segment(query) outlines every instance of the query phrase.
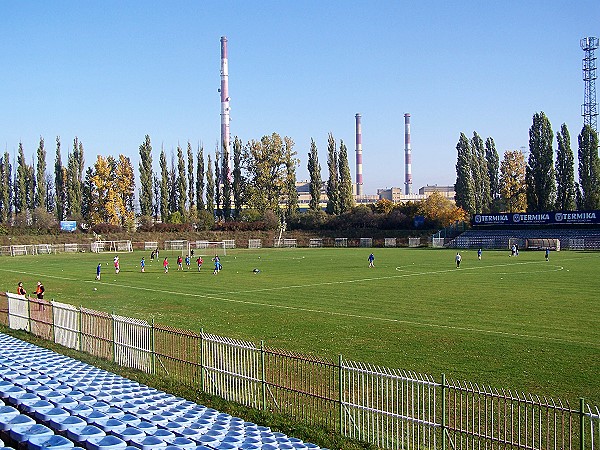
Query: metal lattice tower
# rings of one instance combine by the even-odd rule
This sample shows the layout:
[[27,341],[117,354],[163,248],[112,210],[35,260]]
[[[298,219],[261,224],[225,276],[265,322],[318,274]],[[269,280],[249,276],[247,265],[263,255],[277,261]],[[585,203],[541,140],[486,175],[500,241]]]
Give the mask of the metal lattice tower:
[[583,79],[585,83],[584,102],[582,106],[582,115],[584,119],[584,125],[589,125],[597,132],[597,122],[598,110],[596,100],[596,91],[595,87],[596,73],[596,59],[594,52],[599,47],[599,39],[596,37],[581,38],[580,45],[585,54],[583,61]]

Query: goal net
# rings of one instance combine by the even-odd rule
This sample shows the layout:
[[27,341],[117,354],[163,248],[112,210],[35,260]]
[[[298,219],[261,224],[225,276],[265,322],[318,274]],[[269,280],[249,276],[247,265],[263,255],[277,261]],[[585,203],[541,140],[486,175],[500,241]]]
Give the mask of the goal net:
[[372,238],[360,238],[360,247],[372,247]]
[[309,247],[312,248],[318,248],[323,247],[323,239],[321,238],[311,238],[309,242]]
[[432,247],[437,248],[443,248],[444,246],[444,238],[438,237],[433,237],[432,240]]
[[206,254],[210,254],[214,253],[217,254],[219,253],[225,256],[227,255],[227,246],[225,241],[197,241],[193,243],[190,243],[188,252],[191,256],[191,251],[195,246],[195,249],[207,250]]
[[396,238],[385,238],[384,245],[386,247],[395,247],[397,246],[397,242]]
[[90,246],[90,250],[95,253],[106,252],[106,251],[119,253],[120,252],[133,252],[132,242],[129,240],[107,241],[98,240],[91,242]]
[[296,248],[297,246],[297,239],[283,239],[275,238],[273,247],[276,248]]
[[409,237],[408,243],[409,247],[419,247],[420,245],[420,238],[418,237]]
[[15,245],[11,246],[11,255],[13,256],[17,256],[26,255],[30,253],[27,245]]
[[251,249],[258,249],[262,247],[261,239],[249,239],[248,242],[248,248]]
[[335,238],[334,245],[336,247],[347,247],[347,242],[348,242],[347,238]]

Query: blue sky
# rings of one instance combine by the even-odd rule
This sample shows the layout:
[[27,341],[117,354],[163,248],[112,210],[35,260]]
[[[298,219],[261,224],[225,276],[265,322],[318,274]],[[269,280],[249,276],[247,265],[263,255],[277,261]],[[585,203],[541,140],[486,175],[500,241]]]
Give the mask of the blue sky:
[[231,136],[238,136],[245,142],[275,132],[293,138],[300,162],[297,179],[307,179],[307,158],[311,136],[317,143],[323,178],[327,178],[327,133],[346,143],[354,177],[354,115],[361,112],[363,133],[363,173],[365,194],[374,194],[377,188],[404,186],[404,113],[411,113],[414,191],[427,184],[453,184],[455,180],[456,145],[460,132],[494,138],[499,153],[528,146],[528,132],[534,112],[545,111],[556,133],[562,123],[568,124],[575,153],[582,125],[581,110],[583,95],[581,37],[600,35],[600,2],[596,0],[568,1],[255,1],[4,1],[0,1],[0,94],[0,144],[14,155],[21,140],[30,161],[42,135],[45,140],[49,166],[53,165],[56,136],[61,136],[64,162],[75,135],[83,142],[87,167],[98,155],[128,155],[137,169],[139,147],[147,133],[152,138],[155,166],[162,145],[168,153],[190,141],[194,149],[202,142],[206,152],[213,152],[220,135],[220,36],[228,36]]

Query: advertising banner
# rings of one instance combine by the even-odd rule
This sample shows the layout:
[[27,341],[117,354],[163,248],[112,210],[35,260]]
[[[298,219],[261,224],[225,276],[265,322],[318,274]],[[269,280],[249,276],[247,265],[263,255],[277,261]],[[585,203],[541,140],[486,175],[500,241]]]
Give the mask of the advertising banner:
[[65,231],[72,232],[76,230],[77,226],[77,222],[75,221],[60,221],[60,227],[61,231]]
[[549,212],[535,213],[508,213],[486,214],[477,214],[472,216],[471,223],[473,227],[484,226],[493,226],[504,225],[508,226],[539,225],[561,225],[600,224],[600,210],[592,210],[590,211]]

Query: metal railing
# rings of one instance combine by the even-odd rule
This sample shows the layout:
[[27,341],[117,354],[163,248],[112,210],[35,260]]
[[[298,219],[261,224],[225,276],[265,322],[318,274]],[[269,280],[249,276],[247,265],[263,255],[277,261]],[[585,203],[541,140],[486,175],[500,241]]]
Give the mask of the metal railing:
[[511,391],[494,389],[467,382],[442,379],[438,382],[428,375],[344,360],[340,355],[337,361],[287,351],[207,333],[190,331],[60,303],[29,299],[8,293],[0,296],[0,322],[14,329],[23,329],[45,339],[152,374],[166,376],[214,395],[254,408],[276,411],[308,424],[327,427],[344,435],[390,449],[488,450],[510,448],[528,450],[600,450],[600,410],[581,399],[576,408],[562,401]]

